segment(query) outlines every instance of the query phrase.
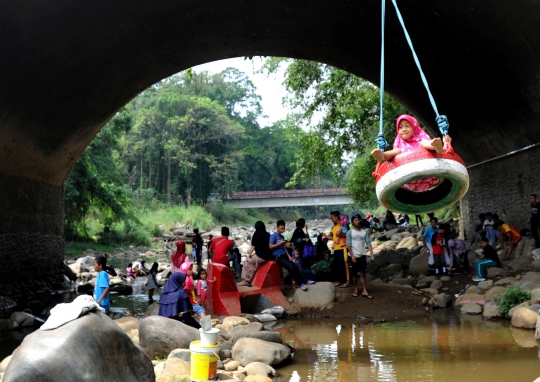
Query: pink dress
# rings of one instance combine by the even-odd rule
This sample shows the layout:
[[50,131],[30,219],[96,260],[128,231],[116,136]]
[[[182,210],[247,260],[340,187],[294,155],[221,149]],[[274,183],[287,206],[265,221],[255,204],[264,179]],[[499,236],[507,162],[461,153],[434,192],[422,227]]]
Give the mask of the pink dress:
[[[396,122],[396,137],[393,145],[393,149],[401,149],[403,153],[409,152],[415,150],[421,149],[420,143],[423,139],[432,140],[429,136],[419,125],[416,119],[408,115],[401,115]],[[412,181],[402,187],[414,192],[425,192],[439,184],[441,179],[436,177],[430,177]],[[405,141],[398,133],[399,123],[403,120],[407,120],[413,128],[413,136]]]

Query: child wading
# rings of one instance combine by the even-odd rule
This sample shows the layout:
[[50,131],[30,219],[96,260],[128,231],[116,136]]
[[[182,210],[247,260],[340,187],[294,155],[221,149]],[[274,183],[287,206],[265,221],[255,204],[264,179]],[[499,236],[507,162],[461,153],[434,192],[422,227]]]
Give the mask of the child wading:
[[365,276],[367,264],[366,255],[367,257],[366,246],[368,247],[372,261],[375,257],[367,231],[361,226],[362,220],[361,216],[357,214],[353,216],[352,221],[353,225],[353,229],[347,232],[347,240],[349,269],[353,282],[354,290],[353,297],[358,297],[359,293],[358,288],[358,275],[359,273],[362,286],[362,297],[369,299],[373,299],[373,296],[370,295],[367,290],[367,284]]
[[99,306],[104,309],[106,314],[108,314],[110,309],[109,290],[109,276],[105,270],[107,265],[107,259],[103,256],[98,256],[94,261],[94,270],[99,273],[95,284],[94,295],[94,299]]
[[154,262],[149,272],[147,284],[146,284],[148,292],[149,303],[153,303],[153,296],[155,288],[159,288],[159,285],[156,276],[157,276],[158,266],[159,266],[157,262]]

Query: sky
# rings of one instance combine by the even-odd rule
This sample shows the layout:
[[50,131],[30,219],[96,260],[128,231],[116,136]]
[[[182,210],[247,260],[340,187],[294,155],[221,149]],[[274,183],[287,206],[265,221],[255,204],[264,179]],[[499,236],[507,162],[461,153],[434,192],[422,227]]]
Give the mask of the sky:
[[262,65],[263,59],[257,56],[252,60],[241,58],[235,58],[211,62],[201,65],[193,67],[193,70],[197,72],[202,71],[207,71],[211,73],[218,73],[229,67],[233,67],[247,74],[257,89],[258,94],[262,97],[261,104],[265,118],[261,117],[258,121],[261,126],[268,126],[279,120],[285,119],[288,111],[282,104],[282,99],[287,93],[282,84],[284,76],[284,67],[278,73],[269,75],[260,73],[255,73]]

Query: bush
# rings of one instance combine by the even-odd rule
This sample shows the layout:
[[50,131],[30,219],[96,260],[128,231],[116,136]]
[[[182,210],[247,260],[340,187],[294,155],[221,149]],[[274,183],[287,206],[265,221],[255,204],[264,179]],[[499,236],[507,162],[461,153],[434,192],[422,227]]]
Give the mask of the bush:
[[531,295],[530,293],[523,290],[519,288],[513,287],[509,287],[506,292],[504,296],[500,299],[499,304],[501,313],[504,317],[508,317],[508,312],[514,307],[530,299]]

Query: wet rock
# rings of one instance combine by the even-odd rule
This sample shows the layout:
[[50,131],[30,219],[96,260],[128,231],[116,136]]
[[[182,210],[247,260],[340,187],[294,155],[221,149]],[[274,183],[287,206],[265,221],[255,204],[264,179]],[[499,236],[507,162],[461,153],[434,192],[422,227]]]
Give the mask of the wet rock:
[[110,292],[115,292],[119,295],[129,295],[133,294],[133,290],[132,286],[125,284],[113,284],[115,285],[110,285]]
[[417,276],[423,274],[427,274],[429,271],[429,264],[428,266],[429,255],[425,249],[420,254],[412,258],[410,262],[409,269],[409,274]]
[[512,326],[519,328],[528,329],[534,329],[536,325],[538,314],[527,308],[521,307],[515,310],[512,317],[511,322]]
[[286,360],[290,359],[291,355],[291,352],[289,348],[281,344],[268,342],[253,338],[241,338],[234,344],[232,352],[233,359],[239,361],[242,366],[245,366],[253,362],[261,362],[268,365],[276,365],[281,363]]
[[484,291],[488,290],[489,289],[493,286],[494,283],[493,280],[486,280],[478,283],[478,287]]
[[485,296],[486,301],[491,300],[496,300],[500,297],[504,296],[506,292],[506,288],[505,288],[501,286],[494,286],[494,287],[487,291],[484,296]]
[[538,347],[538,345],[534,339],[534,332],[526,330],[514,328],[515,327],[509,327],[510,331],[516,343],[519,347],[526,348],[531,348]]
[[428,303],[428,304],[434,308],[444,308],[448,307],[451,301],[451,297],[443,292],[432,297]]
[[175,320],[159,316],[152,316],[144,319],[139,328],[139,340],[141,346],[151,359],[154,359],[156,353],[167,355],[173,350],[179,348],[188,349],[191,342],[196,340],[200,340],[200,335],[198,330]]
[[332,306],[336,297],[336,290],[333,284],[328,282],[320,282],[313,285],[309,285],[307,291],[302,291],[301,289],[297,289],[294,294],[293,299],[301,308],[326,308]]
[[475,303],[466,303],[468,304],[464,304],[461,308],[461,314],[473,315],[477,315],[482,313],[482,306]]
[[94,285],[90,283],[85,283],[87,284],[81,284],[77,286],[77,293],[80,294],[87,294],[91,295],[92,294],[94,289]]
[[503,269],[495,267],[489,267],[487,271],[487,278],[491,279],[497,277],[503,277],[506,273]]
[[484,306],[483,313],[483,318],[487,320],[501,318],[502,316],[501,312],[500,311],[500,307],[492,301],[488,301]]
[[163,367],[162,372],[156,375],[156,382],[169,382],[173,380],[180,380],[183,378],[189,380],[190,378],[191,367],[189,363],[183,360],[176,358],[172,358],[166,360]]
[[93,269],[95,256],[91,256],[89,255],[84,257],[76,259],[76,263],[78,263],[82,265],[82,267],[86,268],[88,270]]
[[271,377],[275,377],[276,373],[275,369],[270,366],[260,362],[253,362],[245,366],[244,370],[247,375],[263,375]]
[[62,326],[53,330],[45,331],[38,330],[32,333],[25,338],[14,355],[4,375],[3,382],[38,381],[65,382],[82,381],[105,381],[148,382],[155,380],[153,366],[147,355],[109,318],[105,314],[93,312],[85,315]]
[[77,279],[77,275],[73,270],[71,267],[64,263],[63,266],[63,272],[65,276],[67,276],[70,281],[76,281]]

